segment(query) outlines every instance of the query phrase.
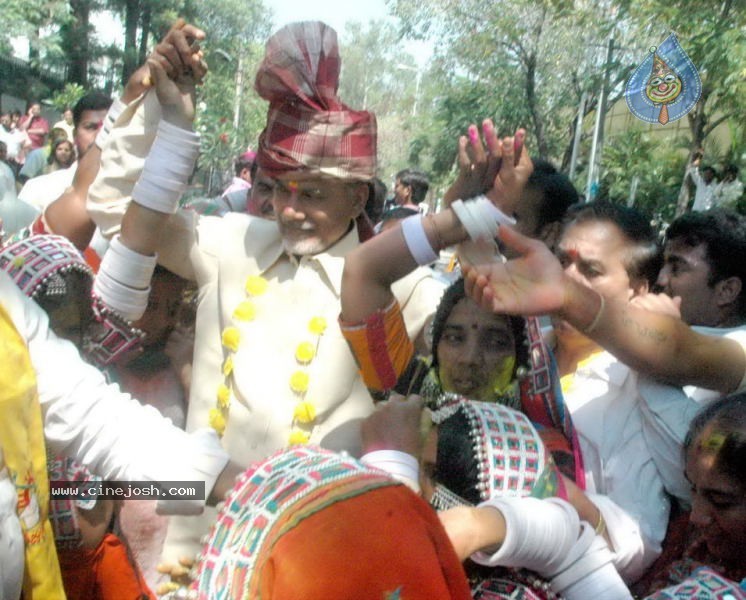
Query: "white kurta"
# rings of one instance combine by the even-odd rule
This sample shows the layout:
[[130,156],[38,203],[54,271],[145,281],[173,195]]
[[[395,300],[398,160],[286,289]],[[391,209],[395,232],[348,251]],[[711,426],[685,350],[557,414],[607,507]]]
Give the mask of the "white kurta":
[[[299,399],[289,387],[290,376],[300,367],[294,356],[299,342],[317,342],[307,329],[311,317],[322,316],[328,322],[314,358],[304,369],[311,379],[305,398],[318,409],[309,440],[335,450],[359,451],[359,422],[373,410],[373,403],[363,383],[352,354],[336,323],[340,313],[340,288],[345,255],[360,244],[355,226],[325,253],[298,258],[285,254],[277,223],[233,212],[221,217],[200,217],[190,210],[175,214],[164,229],[158,251],[160,263],[175,273],[198,282],[199,290],[192,383],[187,419],[187,431],[208,425],[210,409],[216,407],[218,385],[227,381],[221,369],[229,352],[221,344],[221,333],[226,326],[238,327],[241,337],[230,382],[233,392],[223,445],[234,460],[247,465],[287,446],[293,420],[293,411]],[[161,110],[152,93],[126,107],[104,146],[101,169],[89,192],[89,212],[107,237],[117,232],[155,133]],[[415,337],[438,304],[444,287],[427,268],[420,268],[394,285],[393,291],[400,303],[410,336]],[[208,531],[216,513],[206,511],[200,527],[192,520],[172,519],[165,557],[171,560],[198,551],[200,537]],[[233,318],[233,312],[246,297],[245,282],[250,275],[261,275],[270,283],[265,294],[252,299],[257,309],[256,319],[244,323]]]
[[[208,495],[228,459],[213,431],[206,430],[190,435],[175,427],[151,407],[145,407],[114,385],[109,385],[98,370],[82,361],[72,343],[57,338],[49,328],[47,316],[38,305],[24,296],[5,273],[0,273],[0,301],[12,320],[20,335],[26,340],[32,364],[36,372],[38,396],[43,414],[44,432],[48,448],[52,453],[66,454],[85,464],[106,480],[133,481],[205,481]],[[12,551],[12,556],[0,556],[0,590],[14,586],[5,579],[23,576],[11,565],[19,563],[14,553],[18,546],[13,537],[17,520],[15,513],[15,496],[7,495],[7,472],[0,463],[0,553]],[[205,503],[169,501],[162,504],[163,511],[193,511]]]

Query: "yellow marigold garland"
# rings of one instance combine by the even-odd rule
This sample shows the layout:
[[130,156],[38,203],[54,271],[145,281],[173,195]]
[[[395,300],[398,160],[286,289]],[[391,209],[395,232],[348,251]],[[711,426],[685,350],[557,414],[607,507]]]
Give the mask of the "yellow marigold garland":
[[[315,316],[309,320],[308,331],[315,337],[315,341],[303,341],[296,347],[295,358],[299,368],[292,373],[289,380],[289,387],[298,398],[298,402],[293,411],[292,429],[288,439],[288,445],[305,444],[309,442],[313,425],[317,417],[317,407],[305,397],[310,384],[309,366],[317,355],[319,342],[327,327],[327,320],[322,316]],[[222,344],[229,352],[222,366],[224,381],[219,384],[216,394],[216,406],[209,411],[209,424],[221,437],[225,431],[232,393],[231,383],[234,366],[234,355],[241,343],[241,332],[237,327],[229,326],[222,331]],[[247,278],[244,286],[248,298],[242,301],[233,312],[233,317],[236,321],[246,322],[256,319],[257,309],[251,298],[264,294],[269,286],[267,280],[260,276],[252,275]]]

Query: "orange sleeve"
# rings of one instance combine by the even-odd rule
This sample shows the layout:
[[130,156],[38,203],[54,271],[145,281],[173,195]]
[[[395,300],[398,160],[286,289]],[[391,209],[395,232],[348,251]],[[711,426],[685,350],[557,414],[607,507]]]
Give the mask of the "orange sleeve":
[[379,310],[371,315],[362,323],[346,323],[340,319],[341,330],[350,347],[357,362],[363,381],[369,389],[380,391],[392,390],[414,356],[414,346],[407,333],[399,302],[395,300],[384,310]]

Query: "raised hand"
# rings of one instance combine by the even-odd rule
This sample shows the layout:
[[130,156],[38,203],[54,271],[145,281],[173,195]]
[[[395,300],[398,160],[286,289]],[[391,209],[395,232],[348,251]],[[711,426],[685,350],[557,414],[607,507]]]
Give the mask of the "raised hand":
[[501,226],[498,235],[501,241],[516,253],[516,257],[506,262],[495,262],[484,265],[465,266],[464,271],[466,293],[483,308],[494,312],[523,315],[540,315],[558,311],[563,308],[565,297],[565,274],[559,262],[542,242],[526,237],[505,226]]
[[420,432],[420,418],[423,405],[423,401],[420,396],[412,395],[406,398],[397,394],[392,394],[390,400],[380,403],[374,412],[361,423],[362,448],[364,453],[379,450],[398,450],[419,458],[422,442]]
[[502,158],[499,169],[494,177],[491,188],[485,192],[486,196],[507,215],[512,215],[520,199],[527,181],[533,170],[533,164],[525,147],[525,130],[519,128],[513,137],[507,137],[502,139]]
[[443,199],[446,207],[456,200],[470,198],[486,192],[492,185],[499,169],[502,158],[502,145],[496,134],[494,126],[491,120],[487,119],[482,122],[482,130],[484,138],[484,145],[475,124],[468,127],[468,136],[461,136],[458,141],[458,152],[457,157],[459,169],[457,178],[445,193]]
[[164,118],[181,126],[190,126],[194,118],[195,110],[195,86],[201,82],[207,71],[207,67],[202,58],[202,53],[197,42],[205,37],[205,33],[191,25],[187,24],[180,18],[155,49],[146,62],[149,73],[149,80],[144,81],[154,86],[164,113]]

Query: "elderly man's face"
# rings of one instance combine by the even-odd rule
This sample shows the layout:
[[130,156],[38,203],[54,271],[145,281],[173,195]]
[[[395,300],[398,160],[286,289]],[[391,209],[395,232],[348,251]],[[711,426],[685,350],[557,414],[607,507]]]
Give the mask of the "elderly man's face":
[[302,171],[295,171],[273,180],[273,206],[286,251],[298,255],[313,255],[324,251],[345,235],[349,228],[352,220],[359,215],[367,198],[367,186],[362,183],[352,183],[333,178],[311,175]]

